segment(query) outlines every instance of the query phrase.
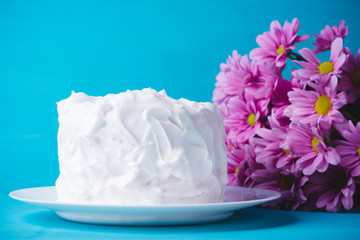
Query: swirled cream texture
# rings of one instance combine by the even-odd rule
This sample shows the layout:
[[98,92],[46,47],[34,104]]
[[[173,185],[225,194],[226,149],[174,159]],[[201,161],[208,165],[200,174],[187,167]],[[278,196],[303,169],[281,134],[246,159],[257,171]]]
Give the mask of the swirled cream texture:
[[211,103],[198,103],[184,99],[176,100],[168,97],[164,91],[157,92],[151,88],[115,94],[110,94],[103,97],[92,97],[82,93],[72,93],[70,97],[58,103],[59,122],[58,141],[58,147],[60,174],[56,182],[58,201],[81,203],[134,205],[180,204],[211,203],[222,202],[227,181],[227,165],[224,141],[225,135],[222,116],[217,106]]

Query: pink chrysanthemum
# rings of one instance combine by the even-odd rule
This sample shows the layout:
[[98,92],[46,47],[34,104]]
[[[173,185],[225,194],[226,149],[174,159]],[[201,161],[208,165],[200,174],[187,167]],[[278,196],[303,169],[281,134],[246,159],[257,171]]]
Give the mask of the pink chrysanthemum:
[[332,41],[338,37],[339,37],[343,39],[347,36],[348,32],[348,27],[345,27],[345,21],[341,20],[338,28],[335,24],[331,29],[329,25],[325,25],[325,29],[321,30],[320,34],[318,35],[314,34],[316,41],[316,43],[312,44],[316,47],[314,50],[315,53],[318,53],[323,52],[331,48]]
[[341,77],[342,69],[341,69],[346,61],[347,57],[343,50],[343,40],[340,38],[336,38],[332,43],[331,48],[331,52],[330,61],[325,62],[321,63],[314,53],[314,52],[307,48],[299,50],[299,52],[304,58],[307,62],[298,61],[294,61],[304,68],[293,71],[293,76],[306,83],[309,81],[316,81],[320,83],[326,82],[332,76]]
[[228,153],[228,177],[229,181],[228,185],[233,186],[249,187],[253,187],[253,181],[251,178],[252,173],[256,170],[260,169],[264,169],[264,166],[255,162],[255,156],[254,147],[252,141],[249,141],[249,144],[242,144],[238,147],[233,147]]
[[228,150],[228,185],[231,186],[239,186],[238,176],[239,170],[244,168],[243,166],[245,163],[245,153],[242,147],[241,146],[240,144],[240,148],[230,147],[233,149]]
[[287,135],[287,127],[282,127],[278,121],[272,116],[268,117],[270,129],[263,128],[257,129],[256,133],[258,137],[252,138],[255,145],[256,161],[264,165],[268,169],[282,169],[294,173],[297,171],[295,164],[297,157],[290,153],[289,148],[286,144],[285,139]]
[[318,208],[326,208],[327,211],[331,212],[335,212],[339,210],[342,206],[348,210],[352,208],[353,204],[353,198],[355,190],[355,181],[350,175],[349,171],[339,165],[337,166],[330,166],[326,172],[322,173],[317,172],[310,176],[309,177],[308,183],[304,188],[304,193],[308,198],[309,204],[305,208],[305,210],[315,210],[313,206],[314,204]]
[[229,112],[228,116],[224,119],[225,129],[227,133],[227,137],[231,139],[235,142],[244,143],[254,136],[257,129],[263,126],[261,119],[267,116],[269,100],[258,100],[249,96],[245,97],[241,93],[238,98],[233,98],[229,100],[228,106]]
[[292,82],[286,79],[280,78],[279,78],[272,98],[271,101],[274,106],[279,107],[286,105],[290,105],[289,99],[288,98],[287,93],[292,90]]
[[292,174],[280,171],[280,169],[261,169],[254,171],[251,177],[254,183],[253,186],[257,188],[273,190],[276,191],[281,192],[281,197],[264,205],[266,206],[270,206],[274,208],[283,208],[289,210],[294,210],[296,209],[307,200],[307,199],[302,190],[302,189],[309,177],[298,174]]
[[333,147],[326,146],[324,140],[324,136],[317,127],[311,127],[311,128],[304,124],[298,123],[293,123],[288,130],[288,134],[286,140],[289,147],[291,153],[299,156],[299,158],[296,162],[296,168],[301,171],[302,171],[304,175],[311,175],[316,171],[323,172],[327,170],[329,164],[336,165],[340,163],[340,157]]
[[344,92],[337,93],[337,79],[334,75],[329,81],[327,86],[322,86],[310,82],[307,84],[315,90],[311,91],[295,88],[291,91],[288,94],[291,105],[284,110],[284,113],[294,122],[299,122],[313,126],[317,126],[319,123],[323,128],[329,129],[333,122],[343,122],[344,120],[342,114],[338,111],[346,102],[346,96]]
[[289,118],[289,117],[284,114],[284,110],[288,107],[288,105],[285,105],[281,106],[274,106],[271,111],[272,111],[272,115],[271,113],[272,118],[276,119],[276,120],[282,128],[283,127],[287,127],[289,126],[291,122]]
[[229,56],[225,63],[220,63],[220,69],[221,69],[219,73],[216,77],[217,82],[215,83],[216,87],[213,94],[213,101],[219,105],[220,105],[224,102],[227,103],[230,98],[238,94],[239,89],[243,87],[245,82],[252,77],[246,75],[244,70],[247,66],[243,66],[246,61],[248,57],[239,55],[235,49],[230,57]]
[[249,95],[251,95],[257,99],[264,99],[271,98],[272,96],[278,81],[279,77],[279,72],[273,63],[265,63],[259,64],[258,62],[257,66],[257,70],[256,75],[254,73],[252,81],[247,84],[245,89],[245,93]]
[[298,79],[294,76],[293,72],[297,70],[298,69],[294,68],[292,70],[291,79],[291,83],[292,87],[298,88],[302,88],[305,89],[306,87],[306,86],[305,83],[304,85],[302,81]]
[[221,109],[224,116],[228,116],[228,103],[231,98],[236,97],[240,94],[248,94],[258,99],[265,98],[269,98],[272,94],[278,77],[275,73],[274,67],[270,64],[259,64],[253,61],[250,61],[247,55],[243,56],[239,55],[235,49],[230,57],[229,56],[225,63],[221,63],[220,68],[222,69],[216,77],[216,87],[213,93],[213,102],[221,106]]
[[270,26],[270,32],[265,32],[257,37],[256,40],[260,47],[255,49],[250,52],[250,58],[262,62],[271,60],[276,62],[276,67],[280,68],[286,65],[287,53],[294,49],[298,48],[293,44],[300,42],[305,41],[309,39],[309,35],[298,36],[297,34],[299,27],[299,20],[296,18],[294,18],[291,23],[285,21],[283,28],[278,21],[273,21]]
[[354,55],[349,52],[348,59],[347,63],[344,65],[343,70],[343,77],[339,82],[338,90],[346,90],[348,93],[348,102],[352,103],[354,102],[359,98],[360,94],[360,48],[357,53],[357,60]]
[[274,91],[273,97],[271,99],[271,103],[273,104],[272,113],[272,117],[276,119],[280,124],[282,126],[288,126],[290,123],[290,119],[284,114],[284,110],[291,104],[289,100],[288,93],[289,92],[294,88],[301,88],[300,84],[299,83],[296,78],[292,77],[291,81],[281,78],[278,79],[276,87]]
[[341,131],[341,135],[344,137],[345,141],[343,140],[338,140],[336,143],[339,145],[336,147],[336,151],[340,154],[341,158],[341,165],[351,170],[351,175],[354,176],[360,176],[360,122],[357,123],[356,128],[351,121],[348,122],[349,126],[349,131]]
[[[360,174],[360,122],[356,127],[346,120],[344,116],[353,120],[359,117],[356,106],[360,98],[360,48],[355,58],[348,48],[343,48],[343,40],[349,31],[343,20],[339,26],[327,27],[316,37],[315,50],[303,49],[299,51],[302,57],[294,52],[296,43],[307,40],[309,35],[298,36],[299,21],[295,17],[291,23],[286,22],[282,27],[278,21],[271,22],[270,30],[258,36],[256,40],[260,47],[251,51],[250,57],[239,55],[236,50],[227,58],[226,63],[222,63],[216,79],[213,101],[220,106],[224,119],[225,130],[227,134],[226,143],[228,158],[228,185],[233,186],[252,187],[275,190],[282,193],[282,197],[265,205],[290,210],[301,209],[308,210],[325,209],[329,211],[337,211],[342,207],[348,209],[353,208],[355,187],[359,184]],[[292,70],[291,81],[282,78],[282,73],[286,65],[287,57],[295,60],[303,68]],[[328,50],[330,48],[330,59],[322,63],[315,54]]]

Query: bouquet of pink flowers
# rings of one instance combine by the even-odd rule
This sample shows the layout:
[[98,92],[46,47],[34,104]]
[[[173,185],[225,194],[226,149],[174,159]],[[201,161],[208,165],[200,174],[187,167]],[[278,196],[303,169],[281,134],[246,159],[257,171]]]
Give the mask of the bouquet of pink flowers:
[[[282,27],[277,20],[271,23],[270,30],[257,37],[256,42],[261,46],[250,51],[250,60],[247,55],[241,56],[235,50],[221,66],[221,70],[216,78],[216,86],[212,100],[219,105],[223,115],[227,136],[226,143],[228,155],[228,169],[229,185],[270,189],[283,193],[280,199],[270,202],[267,206],[290,210],[301,209],[310,211],[317,210],[324,210],[335,212],[343,208],[348,210],[359,204],[360,174],[360,48],[356,58],[347,47],[343,47],[343,41],[349,31],[342,20],[339,26],[327,27],[315,36],[314,50],[305,48],[295,52],[295,44],[309,39],[309,35],[298,36],[299,22],[295,17],[291,23],[286,21]],[[291,79],[283,79],[282,74],[288,60],[300,65],[299,69],[292,69]],[[321,62],[315,54],[328,51],[330,56],[327,61]]]

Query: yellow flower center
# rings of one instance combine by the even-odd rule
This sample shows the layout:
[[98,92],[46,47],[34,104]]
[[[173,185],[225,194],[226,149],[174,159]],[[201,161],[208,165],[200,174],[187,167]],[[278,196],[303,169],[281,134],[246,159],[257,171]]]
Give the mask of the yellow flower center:
[[316,137],[315,135],[312,140],[312,146],[314,151],[318,153],[319,153],[319,152],[316,147],[319,143],[319,141]]
[[256,116],[256,115],[252,113],[252,114],[249,115],[247,120],[249,125],[252,126],[254,126],[256,122],[255,120]]
[[286,154],[290,154],[290,151],[288,149],[284,149],[284,151]]
[[237,166],[235,169],[234,176],[236,177],[239,171],[239,167]]
[[319,73],[329,74],[329,73],[334,71],[334,63],[333,63],[329,61],[328,62],[324,62],[319,65],[318,68]]
[[360,86],[360,70],[356,70],[353,74],[352,72],[351,79],[353,84],[357,86]]
[[328,114],[328,113],[332,108],[332,106],[330,98],[326,95],[321,95],[317,100],[315,104],[315,109],[317,113],[322,115],[324,116]]
[[[284,52],[284,48],[283,45],[280,45],[277,50],[277,54],[279,55]],[[286,53],[286,52],[285,51],[285,53]]]
[[360,145],[358,148],[358,154],[360,157]]

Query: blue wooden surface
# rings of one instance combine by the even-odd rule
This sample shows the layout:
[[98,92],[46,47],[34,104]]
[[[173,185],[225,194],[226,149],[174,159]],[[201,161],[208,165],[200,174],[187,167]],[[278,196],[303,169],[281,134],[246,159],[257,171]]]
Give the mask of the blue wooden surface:
[[1,206],[0,215],[0,233],[1,239],[98,239],[329,239],[360,239],[360,213],[330,213],[318,212],[314,213],[304,212],[290,212],[255,208],[245,209],[236,213],[230,218],[221,222],[197,225],[164,227],[130,227],[108,226],[93,225],[70,222],[60,218],[52,211],[33,206],[11,199],[5,194],[0,194],[0,201]]

